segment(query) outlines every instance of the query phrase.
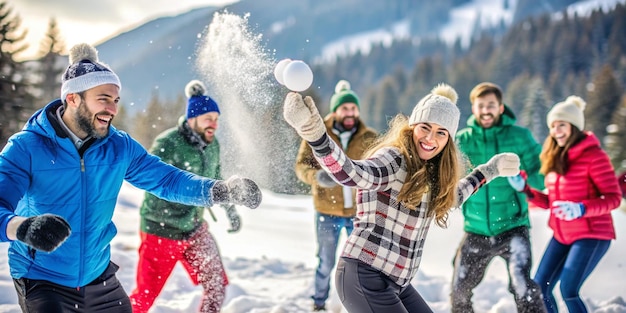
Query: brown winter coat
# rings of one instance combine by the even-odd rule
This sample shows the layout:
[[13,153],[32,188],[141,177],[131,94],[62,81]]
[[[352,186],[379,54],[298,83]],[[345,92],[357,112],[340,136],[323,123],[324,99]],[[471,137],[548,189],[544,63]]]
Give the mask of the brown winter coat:
[[[311,185],[314,205],[315,209],[319,212],[325,214],[344,217],[351,217],[355,215],[356,200],[353,201],[354,205],[350,208],[344,208],[344,203],[342,186],[338,185],[331,188],[324,188],[319,186],[316,179],[316,174],[321,168],[313,156],[311,148],[306,141],[302,140],[296,161],[295,170],[297,177],[304,183]],[[377,132],[373,129],[368,127],[359,119],[357,131],[352,136],[345,152],[351,159],[360,159],[365,151],[377,136]],[[341,143],[339,138],[332,130],[334,119],[330,113],[324,120],[329,137],[341,147]],[[356,195],[356,188],[353,191],[353,199]]]

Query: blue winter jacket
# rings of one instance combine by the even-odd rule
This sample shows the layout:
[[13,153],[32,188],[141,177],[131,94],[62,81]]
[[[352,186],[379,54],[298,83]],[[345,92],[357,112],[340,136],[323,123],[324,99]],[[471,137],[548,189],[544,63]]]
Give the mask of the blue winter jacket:
[[16,215],[26,217],[49,213],[57,214],[65,218],[71,226],[71,235],[61,246],[51,253],[36,251],[20,241],[11,242],[8,253],[11,277],[45,280],[69,287],[79,287],[89,284],[105,270],[110,260],[110,243],[117,231],[112,219],[117,197],[124,180],[159,197],[170,201],[197,206],[212,206],[211,191],[214,180],[192,174],[160,161],[158,157],[150,154],[136,141],[126,133],[111,126],[109,133],[105,138],[97,140],[80,153],[65,132],[61,129],[55,113],[62,104],[59,99],[46,105],[32,116],[21,131],[12,136],[0,154],[0,241],[8,241],[6,230],[8,221]]

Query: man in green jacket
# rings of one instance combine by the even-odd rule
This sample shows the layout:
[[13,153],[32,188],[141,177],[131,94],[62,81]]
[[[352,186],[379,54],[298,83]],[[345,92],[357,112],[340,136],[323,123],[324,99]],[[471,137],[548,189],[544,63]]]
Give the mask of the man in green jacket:
[[[342,228],[349,236],[353,228],[353,218],[356,212],[355,193],[356,189],[340,186],[323,170],[315,159],[310,146],[306,141],[302,141],[296,161],[295,170],[297,177],[305,183],[311,185],[315,210],[315,223],[318,248],[317,254],[319,261],[314,280],[315,288],[313,297],[313,311],[326,311],[325,303],[329,296],[331,272],[336,262],[336,253]],[[330,101],[330,112],[324,120],[330,138],[343,147],[343,149],[350,158],[359,159],[367,148],[374,140],[377,135],[376,131],[366,126],[364,122],[360,120],[360,106],[358,96],[351,90],[349,82],[340,79],[335,88],[335,92]]]
[[[473,313],[472,301],[473,289],[482,281],[489,264],[494,257],[504,258],[509,277],[509,290],[513,295],[519,312],[536,313],[545,311],[540,289],[530,277],[532,260],[529,230],[530,226],[526,196],[522,193],[515,191],[504,178],[498,178],[482,188],[466,201],[462,207],[465,235],[461,242],[454,259],[454,269],[451,293],[451,308],[453,313]],[[524,170],[528,176],[528,183],[538,189],[543,189],[543,178],[539,173],[541,147],[527,129],[514,125],[516,120],[514,114],[502,101],[502,91],[496,84],[485,82],[474,87],[470,94],[473,115],[468,119],[468,126],[457,133],[456,140],[461,150],[468,158],[471,165],[483,164],[496,154],[504,152],[516,153],[520,157],[521,163],[520,169]]]
[[[136,277],[136,287],[130,296],[134,313],[148,312],[159,294],[177,262],[180,261],[190,276],[194,284],[201,284],[204,290],[199,312],[219,312],[224,299],[226,286],[228,282],[217,245],[204,218],[205,207],[192,207],[163,200],[147,193],[140,209],[140,234],[142,243],[139,249],[139,258]],[[178,126],[165,131],[157,136],[149,152],[158,156],[165,162],[194,173],[216,179],[221,177],[220,156],[220,145],[214,134],[218,127],[219,109],[217,103],[208,96],[204,95],[206,89],[203,83],[194,79],[186,85],[185,90],[188,100],[186,116],[181,116]],[[226,212],[231,224],[230,232],[237,232],[240,227],[240,218],[233,205],[225,205]]]

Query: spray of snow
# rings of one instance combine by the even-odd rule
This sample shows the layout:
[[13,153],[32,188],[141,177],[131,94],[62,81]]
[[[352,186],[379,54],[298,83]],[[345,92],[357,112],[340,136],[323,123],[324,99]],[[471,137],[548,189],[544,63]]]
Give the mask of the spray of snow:
[[286,155],[294,152],[285,148],[294,137],[287,127],[286,123],[281,123],[282,101],[286,91],[274,80],[273,69],[277,62],[272,54],[263,47],[261,35],[253,33],[250,29],[248,22],[249,15],[241,16],[224,11],[215,13],[200,41],[197,50],[196,67],[206,84],[210,95],[216,98],[221,111],[220,124],[217,135],[221,145],[222,172],[225,177],[234,174],[250,177],[263,186],[277,183],[277,177],[288,177],[284,172],[292,169],[292,164],[285,166],[294,156]]

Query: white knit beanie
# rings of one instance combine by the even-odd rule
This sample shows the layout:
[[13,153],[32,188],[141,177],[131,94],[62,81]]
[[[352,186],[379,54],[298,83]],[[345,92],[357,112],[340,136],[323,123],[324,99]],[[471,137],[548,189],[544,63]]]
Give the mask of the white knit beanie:
[[569,96],[565,101],[555,104],[547,114],[547,123],[549,128],[554,121],[563,121],[568,122],[575,126],[580,130],[584,130],[584,114],[583,112],[586,106],[586,102],[581,98],[577,96]]
[[433,88],[430,93],[421,99],[414,108],[409,119],[409,125],[414,125],[420,123],[435,123],[448,130],[450,136],[454,137],[458,128],[460,116],[460,112],[456,104],[458,97],[457,93],[451,86],[442,83]]
[[108,66],[103,63],[98,62],[97,50],[89,44],[83,43],[74,46],[70,49],[69,58],[69,65],[62,77],[61,96],[61,100],[64,101],[67,94],[72,93],[78,93],[100,85],[109,84],[113,84],[119,87],[121,92],[121,83],[118,77]]

